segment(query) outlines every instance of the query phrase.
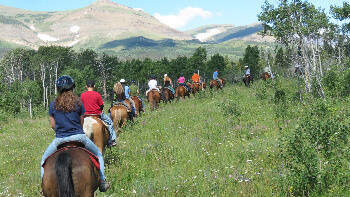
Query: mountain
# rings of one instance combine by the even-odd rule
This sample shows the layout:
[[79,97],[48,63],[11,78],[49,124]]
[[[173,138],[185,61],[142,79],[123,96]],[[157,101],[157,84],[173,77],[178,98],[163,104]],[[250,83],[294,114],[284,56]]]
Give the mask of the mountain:
[[234,40],[240,40],[253,41],[262,42],[266,41],[270,42],[274,42],[274,39],[271,37],[262,37],[256,33],[264,29],[261,23],[256,23],[251,25],[243,26],[239,26],[237,27],[233,25],[213,25],[203,26],[186,32],[197,39],[203,42],[214,43],[221,43]]
[[54,12],[41,12],[25,10],[4,6],[0,6],[0,39],[7,42],[36,48],[41,45],[50,44],[55,44],[63,46],[91,46],[92,43],[99,45],[112,41],[133,37],[143,36],[152,39],[159,40],[164,38],[178,40],[189,40],[194,39],[189,35],[171,28],[161,23],[152,16],[139,9],[135,9],[115,3],[109,0],[99,0],[86,7],[74,10]]

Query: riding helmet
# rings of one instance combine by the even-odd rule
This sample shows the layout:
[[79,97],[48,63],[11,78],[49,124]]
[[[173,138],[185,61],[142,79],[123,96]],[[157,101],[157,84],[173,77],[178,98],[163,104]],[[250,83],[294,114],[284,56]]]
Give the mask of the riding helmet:
[[153,75],[152,74],[151,79],[155,79],[156,77],[157,76]]
[[121,79],[120,82],[121,83],[125,83],[125,79]]
[[245,65],[245,68],[248,68],[248,65]]
[[71,90],[71,89],[75,88],[75,83],[73,79],[69,76],[68,75],[64,75],[60,77],[59,77],[56,82],[56,86],[59,93],[60,93]]
[[180,73],[180,76],[183,76],[183,73]]
[[131,80],[131,83],[135,83],[135,80]]
[[198,70],[194,70],[194,73],[198,73]]

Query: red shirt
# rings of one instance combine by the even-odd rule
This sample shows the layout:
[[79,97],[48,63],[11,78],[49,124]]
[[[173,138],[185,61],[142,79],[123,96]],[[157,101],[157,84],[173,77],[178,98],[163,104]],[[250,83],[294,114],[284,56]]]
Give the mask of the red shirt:
[[101,114],[102,112],[102,110],[100,108],[101,105],[103,105],[103,101],[101,96],[98,92],[92,91],[87,91],[81,94],[81,100],[83,104],[86,111],[85,114]]

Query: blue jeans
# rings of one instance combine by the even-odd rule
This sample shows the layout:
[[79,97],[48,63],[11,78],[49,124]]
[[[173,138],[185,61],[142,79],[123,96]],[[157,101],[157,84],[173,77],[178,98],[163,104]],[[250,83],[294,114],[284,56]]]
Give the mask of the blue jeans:
[[101,120],[107,123],[108,125],[110,136],[109,143],[114,140],[116,139],[116,134],[113,127],[113,121],[110,119],[111,118],[102,112],[100,115]]
[[[101,181],[106,179],[104,172],[104,160],[102,154],[96,145],[84,134],[76,134],[78,135],[73,135],[68,137],[62,138],[55,138],[48,147],[43,156],[41,161],[41,165],[43,164],[46,158],[48,157],[57,150],[57,146],[65,142],[71,141],[75,141],[82,142],[85,146],[85,148],[97,156],[99,160],[100,166],[99,175],[100,173],[100,177]],[[43,178],[44,172],[44,168],[41,166],[41,178]]]
[[137,97],[141,100],[142,104],[142,108],[145,109],[145,105],[143,99],[142,100],[141,96],[139,96]]

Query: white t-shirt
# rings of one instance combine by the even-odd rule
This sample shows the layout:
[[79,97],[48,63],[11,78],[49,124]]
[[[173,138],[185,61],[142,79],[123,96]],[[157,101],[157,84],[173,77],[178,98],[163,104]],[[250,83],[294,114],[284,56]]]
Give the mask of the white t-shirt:
[[157,88],[157,81],[153,79],[151,79],[148,83],[149,88],[150,90],[155,88],[156,90]]

